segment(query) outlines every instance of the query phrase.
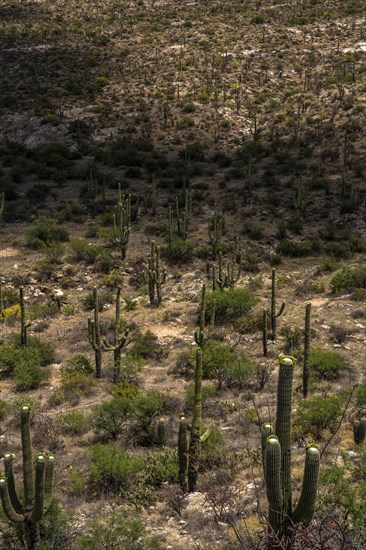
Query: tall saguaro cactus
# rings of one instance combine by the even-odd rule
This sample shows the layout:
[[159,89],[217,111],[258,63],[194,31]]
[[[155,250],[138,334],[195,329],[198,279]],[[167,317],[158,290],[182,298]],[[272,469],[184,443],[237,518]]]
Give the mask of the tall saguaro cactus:
[[188,465],[188,430],[187,421],[183,413],[180,417],[179,431],[178,436],[178,459],[179,465],[178,478],[179,484],[182,490],[186,492],[187,486],[186,477]]
[[212,259],[216,260],[218,253],[220,249],[223,230],[223,220],[222,216],[219,216],[216,205],[215,207],[214,215],[209,219],[208,224],[208,235],[209,241],[208,241],[212,248]]
[[44,516],[46,501],[52,496],[53,486],[54,455],[50,453],[37,453],[35,461],[35,473],[33,469],[33,461],[30,430],[30,420],[31,406],[23,405],[21,409],[21,435],[23,462],[24,504],[19,499],[16,490],[13,469],[13,463],[14,455],[8,451],[4,455],[5,476],[0,477],[0,495],[4,513],[9,520],[14,523],[23,523],[24,537],[27,550],[35,550],[40,538],[39,523]]
[[96,369],[95,374],[96,378],[101,378],[102,360],[102,345],[100,325],[99,318],[99,304],[97,288],[94,286],[93,290],[94,319],[88,318],[88,336],[89,342],[93,349],[95,353],[95,363]]
[[121,255],[121,259],[125,261],[126,255],[126,251],[131,229],[131,194],[126,197],[121,192],[120,186],[119,185],[118,202],[116,207],[116,211],[113,215],[113,224],[114,240],[116,244],[120,246]]
[[303,372],[303,397],[306,398],[308,394],[308,389],[310,373],[310,353],[311,335],[310,331],[311,309],[311,302],[306,305],[305,321],[304,340],[304,349]]
[[150,305],[152,305],[155,300],[155,289],[156,291],[156,302],[157,308],[160,304],[162,300],[161,286],[166,282],[167,273],[165,269],[161,269],[160,262],[160,247],[153,242],[152,243],[151,248],[151,252],[148,258],[148,264],[144,277],[145,283],[148,284]]
[[[318,448],[312,444],[307,447],[302,489],[299,501],[293,512],[292,508],[291,467],[291,424],[293,369],[295,361],[293,357],[287,356],[279,358],[279,376],[277,394],[277,408],[275,428],[275,434],[270,434],[267,438],[265,447],[264,468],[267,497],[269,504],[269,514],[268,521],[271,532],[275,533],[280,540],[285,539],[291,541],[291,533],[289,528],[294,524],[301,523],[307,525],[311,520],[314,513],[318,479],[320,455]],[[269,543],[268,549],[277,548],[277,544]]]
[[275,269],[272,269],[272,275],[271,298],[271,306],[270,313],[271,321],[272,339],[273,343],[276,339],[277,318],[281,316],[285,308],[285,304],[283,301],[280,308],[276,313],[276,273]]
[[190,439],[188,451],[188,492],[195,492],[198,477],[201,449],[201,444],[210,437],[212,431],[212,427],[209,427],[204,434],[201,434],[202,422],[202,351],[199,347],[196,351],[196,363],[195,374],[194,397],[192,424],[190,430]]
[[123,347],[127,344],[127,340],[129,332],[128,326],[126,328],[123,335],[121,333],[121,307],[120,303],[121,287],[118,287],[116,294],[115,317],[114,328],[114,338],[113,343],[109,343],[106,338],[102,340],[104,345],[102,349],[104,351],[113,351],[114,359],[113,382],[117,384],[120,373],[121,367],[121,351]]

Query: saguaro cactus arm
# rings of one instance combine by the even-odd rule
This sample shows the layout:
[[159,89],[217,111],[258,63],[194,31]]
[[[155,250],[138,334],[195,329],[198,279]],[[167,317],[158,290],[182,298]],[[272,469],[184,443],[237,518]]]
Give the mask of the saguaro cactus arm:
[[309,524],[314,514],[318,482],[320,458],[319,449],[314,445],[309,445],[306,452],[306,457],[302,489],[299,501],[292,517],[293,524],[302,523],[305,525]]
[[23,514],[16,512],[13,507],[9,496],[8,483],[6,477],[0,477],[0,494],[2,505],[3,510],[7,518],[12,522],[16,523],[20,523],[24,522],[25,518]]

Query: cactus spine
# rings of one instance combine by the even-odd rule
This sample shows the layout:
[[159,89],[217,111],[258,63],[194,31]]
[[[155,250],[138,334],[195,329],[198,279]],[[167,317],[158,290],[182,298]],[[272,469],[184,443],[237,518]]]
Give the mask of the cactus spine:
[[271,319],[272,341],[275,342],[276,338],[277,318],[281,316],[285,308],[285,303],[283,302],[278,312],[276,314],[276,270],[272,268],[272,276],[271,299],[271,308],[270,313]]
[[121,287],[118,287],[116,293],[115,317],[114,330],[114,337],[113,344],[108,342],[107,339],[103,339],[103,345],[104,343],[103,351],[113,351],[114,359],[113,383],[117,383],[120,374],[121,366],[121,352],[122,348],[126,345],[129,332],[129,330],[126,326],[126,328],[123,335],[121,335],[121,308],[120,303]]
[[310,352],[311,336],[310,331],[311,309],[311,302],[306,305],[305,321],[304,340],[304,352],[303,375],[303,397],[306,398],[308,394],[308,389],[310,373]]
[[27,329],[31,326],[31,322],[26,322],[25,304],[24,301],[24,289],[22,286],[19,288],[20,310],[20,319],[21,325],[20,340],[21,346],[26,346],[27,344]]
[[125,197],[121,192],[120,184],[119,183],[118,201],[116,209],[116,213],[113,214],[113,226],[114,240],[116,244],[120,246],[121,255],[121,259],[125,261],[126,255],[126,251],[131,229],[131,195]]
[[[314,444],[307,447],[302,491],[296,509],[292,512],[291,469],[291,421],[293,369],[295,358],[288,356],[279,358],[279,376],[277,394],[277,408],[275,428],[276,435],[272,434],[267,437],[265,452],[265,477],[267,496],[269,504],[269,516],[268,521],[271,530],[278,535],[280,539],[287,538],[291,545],[292,538],[289,527],[293,524],[300,523],[308,524],[311,520],[314,513],[318,479],[320,454],[318,449]],[[268,549],[276,548],[278,547],[269,542]]]
[[93,349],[95,353],[96,378],[101,378],[102,358],[102,348],[101,333],[99,319],[99,304],[97,288],[95,286],[93,289],[94,319],[88,318],[88,336],[89,342]]
[[357,446],[365,441],[366,431],[366,418],[364,417],[359,420],[355,419],[353,424],[354,442]]
[[21,435],[23,462],[24,504],[19,500],[16,491],[13,470],[13,463],[14,455],[8,451],[4,455],[5,476],[0,477],[0,494],[3,510],[7,518],[14,523],[23,523],[25,540],[27,550],[35,550],[39,540],[39,523],[42,519],[45,509],[45,500],[51,498],[53,487],[54,454],[37,453],[35,463],[35,474],[33,470],[33,462],[30,431],[30,413],[31,409],[29,405],[23,405],[21,409]]

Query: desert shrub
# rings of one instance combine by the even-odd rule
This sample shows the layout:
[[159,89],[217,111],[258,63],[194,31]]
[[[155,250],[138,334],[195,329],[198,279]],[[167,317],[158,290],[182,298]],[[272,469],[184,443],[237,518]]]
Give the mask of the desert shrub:
[[129,351],[129,354],[135,357],[146,359],[153,359],[159,357],[162,349],[158,341],[158,337],[149,330],[144,334],[139,333],[135,335],[133,343]]
[[90,243],[86,240],[81,238],[75,238],[70,240],[70,246],[73,253],[74,259],[77,261],[83,261],[87,263],[94,263],[97,259],[97,258],[100,253],[100,248],[97,246]]
[[134,427],[134,431],[139,442],[144,445],[148,445],[152,443],[154,438],[154,427],[153,423],[155,418],[162,413],[165,402],[165,397],[157,391],[151,390],[144,394],[142,393],[137,394],[132,407],[132,415],[135,421]]
[[103,550],[107,548],[115,550],[163,550],[157,540],[148,536],[143,522],[138,518],[134,512],[123,509],[119,509],[106,517],[98,521],[92,520],[85,528],[86,533],[76,539],[74,546],[75,550]]
[[245,222],[244,223],[242,229],[242,234],[248,236],[250,239],[255,240],[260,240],[264,237],[264,233],[262,228],[261,225],[256,222],[254,222],[249,220]]
[[2,399],[0,399],[0,421],[3,421],[7,415],[9,411],[9,407],[7,403]]
[[61,368],[61,383],[60,390],[64,399],[71,400],[83,396],[87,396],[92,394],[94,390],[96,383],[94,376],[85,372],[71,371],[66,368]]
[[311,352],[310,361],[310,367],[312,372],[316,378],[326,380],[337,380],[342,372],[346,367],[346,363],[343,357],[337,353],[314,348]]
[[185,263],[190,261],[193,257],[194,247],[193,243],[184,240],[178,237],[175,237],[171,239],[171,244],[163,249],[163,253],[164,257],[168,259],[172,263]]
[[125,494],[134,485],[137,472],[143,468],[144,464],[142,459],[131,456],[114,443],[104,445],[99,443],[90,447],[91,460],[90,473],[90,481],[93,487],[97,490],[104,493],[112,492],[118,494]]
[[366,513],[366,483],[360,483],[360,479],[364,479],[365,475],[365,462],[352,463],[347,455],[343,454],[341,463],[337,461],[332,464],[324,466],[320,472],[319,487],[317,501],[317,506],[329,514],[344,527],[343,533],[355,527],[360,527],[364,529],[364,520]]
[[137,477],[137,484],[141,488],[148,486],[154,489],[160,488],[163,484],[174,482],[177,478],[177,471],[178,455],[176,447],[172,448],[165,447],[157,452],[149,453],[144,459],[145,464],[143,468],[139,473]]
[[[201,450],[200,463],[200,467],[203,471],[208,470],[219,467],[223,464],[225,459],[224,446],[222,435],[219,429],[214,426],[213,425],[210,436],[202,443]],[[206,432],[207,426],[203,426],[202,433]]]
[[299,241],[287,239],[284,239],[280,244],[277,251],[281,254],[292,257],[304,257],[312,254],[319,251],[317,249],[317,244],[313,241],[309,240]]
[[311,397],[300,402],[297,410],[295,424],[295,431],[298,433],[312,436],[318,439],[321,435],[322,431],[326,429],[333,432],[337,427],[343,411],[344,401],[340,396],[330,395],[326,397],[320,396]]
[[366,405],[366,380],[364,380],[359,386],[356,391],[356,401],[358,406],[362,407]]
[[29,338],[29,345],[22,347],[18,346],[17,343],[4,345],[0,349],[0,374],[3,376],[11,375],[15,382],[17,391],[26,391],[38,388],[41,383],[49,378],[49,371],[44,367],[51,362],[53,358],[53,347],[49,344],[44,344],[33,338]]
[[216,302],[215,311],[215,317],[218,324],[248,313],[258,300],[249,290],[242,288],[238,289],[235,288],[224,291],[217,290],[206,294],[206,321],[210,320],[211,312],[213,307],[214,301]]
[[136,394],[133,397],[119,396],[114,397],[110,400],[93,407],[93,422],[97,431],[103,434],[106,439],[116,440],[125,430],[126,422],[130,419],[134,401],[136,398]]
[[80,411],[76,410],[70,410],[70,411],[63,413],[58,414],[57,417],[64,431],[68,433],[76,435],[80,435],[86,432],[89,426],[89,421],[87,417]]
[[302,331],[301,330],[287,325],[283,327],[280,331],[281,336],[283,336],[285,340],[284,353],[289,354],[293,354],[295,350],[299,350],[303,339]]
[[242,257],[241,265],[244,270],[245,271],[251,273],[256,273],[260,270],[259,265],[261,261],[261,259],[257,254],[250,252],[245,252]]
[[31,226],[26,232],[26,239],[27,243],[31,248],[38,249],[51,246],[52,243],[63,242],[68,241],[69,237],[67,230],[62,227],[56,225],[52,219],[45,217],[40,217],[33,222]]
[[85,355],[81,354],[76,354],[67,360],[65,369],[72,371],[83,372],[89,374],[93,373],[94,369],[91,364],[89,360]]
[[357,289],[366,289],[366,265],[361,265],[355,268],[352,268],[348,266],[344,266],[339,270],[335,274],[331,280],[330,285],[334,294],[338,294],[342,292],[353,292]]

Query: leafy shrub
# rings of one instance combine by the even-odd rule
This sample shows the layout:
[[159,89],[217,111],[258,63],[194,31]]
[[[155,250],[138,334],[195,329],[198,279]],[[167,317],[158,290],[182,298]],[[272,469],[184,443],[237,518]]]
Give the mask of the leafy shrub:
[[148,445],[151,444],[154,438],[154,429],[153,422],[156,417],[162,413],[165,402],[165,397],[155,390],[151,390],[144,394],[138,393],[133,403],[132,414],[135,420],[135,424],[134,428],[140,443],[144,445]]
[[178,237],[174,237],[171,241],[170,245],[163,249],[163,255],[172,263],[184,263],[188,262],[192,259],[193,255],[194,247],[193,243],[184,240]]
[[229,289],[223,292],[219,290],[207,293],[206,298],[206,322],[210,319],[212,308],[215,300],[216,303],[215,312],[215,317],[217,322],[222,323],[226,321],[231,320],[239,316],[247,314],[253,306],[257,303],[257,299],[249,290],[242,288],[235,289]]
[[134,341],[132,346],[130,350],[129,349],[129,354],[135,357],[139,357],[145,359],[156,359],[160,354],[162,349],[158,341],[158,337],[149,330],[144,334],[138,334],[134,337]]
[[122,396],[118,396],[114,397],[109,401],[100,404],[93,407],[93,411],[94,423],[96,430],[100,432],[108,439],[116,440],[118,436],[125,431],[126,422],[130,419],[134,401],[136,398],[136,394],[130,397]]
[[76,410],[72,410],[67,412],[58,414],[57,418],[60,422],[65,432],[71,434],[80,435],[86,432],[89,426],[89,421],[81,411]]
[[143,459],[132,457],[114,443],[107,444],[109,445],[97,444],[90,447],[91,461],[90,476],[90,480],[93,486],[98,490],[102,492],[113,492],[119,494],[126,493],[134,484],[137,472],[143,468]]
[[33,354],[31,350],[21,353],[21,359],[18,360],[13,372],[12,377],[15,381],[17,391],[26,391],[36,389],[39,387],[41,383],[49,379],[50,375],[49,371],[45,367],[41,367],[38,358]]
[[61,368],[61,382],[60,391],[64,399],[72,400],[81,396],[87,396],[92,394],[96,383],[94,376],[85,372],[71,371],[66,368]]
[[264,233],[262,227],[257,223],[249,220],[245,222],[244,222],[242,230],[243,235],[247,235],[250,239],[255,240],[260,240],[264,237]]
[[85,528],[86,533],[75,540],[75,550],[103,550],[106,548],[116,550],[162,550],[162,548],[156,540],[148,536],[144,525],[134,512],[119,509],[100,521],[91,521]]
[[83,261],[87,263],[94,263],[100,253],[100,248],[90,243],[86,240],[81,238],[70,239],[70,246],[76,261]]
[[27,243],[31,248],[38,249],[49,246],[53,243],[68,241],[69,237],[67,230],[62,227],[57,226],[52,219],[45,217],[40,217],[33,222],[31,227],[26,232],[26,237]]
[[343,292],[353,292],[357,289],[366,289],[366,265],[361,265],[355,268],[352,268],[348,266],[344,266],[339,270],[335,274],[330,282],[333,294],[337,294]]
[[47,343],[43,343],[33,338],[28,338],[29,345],[22,347],[18,346],[17,343],[4,345],[0,349],[0,374],[3,376],[11,375],[16,383],[16,389],[19,391],[26,391],[38,388],[41,383],[49,378],[50,372],[44,367],[53,360],[54,351],[51,345]]
[[311,370],[317,378],[325,380],[336,380],[339,378],[341,371],[346,368],[346,363],[343,357],[336,352],[332,352],[326,351],[319,349],[314,349],[311,351],[310,362],[310,366]]
[[358,406],[362,407],[366,405],[366,380],[364,380],[357,389],[356,392],[356,401]]
[[[202,402],[202,406],[204,407],[208,400],[217,396],[217,389],[211,385],[207,385],[207,383],[203,383],[201,388]],[[195,389],[194,382],[186,388],[186,397],[187,403],[191,411],[193,410]]]
[[85,355],[81,354],[76,354],[67,360],[65,369],[67,370],[87,373],[90,374],[94,372],[94,369],[91,364],[89,360]]
[[2,399],[0,399],[0,421],[3,421],[8,413],[9,409],[9,408],[6,402]]
[[[98,292],[98,311],[102,311],[105,303],[113,303],[114,299],[113,294],[110,290],[103,290]],[[83,307],[87,311],[92,311],[94,308],[94,303],[93,292],[89,292],[82,300]]]
[[304,257],[312,254],[317,251],[314,242],[310,240],[298,241],[288,239],[284,239],[280,244],[278,250],[281,254],[292,257]]
[[337,427],[343,411],[344,400],[340,397],[335,395],[326,397],[320,396],[315,396],[300,402],[296,413],[295,428],[298,433],[310,435],[316,438],[320,437],[322,431],[326,429],[334,432]]

